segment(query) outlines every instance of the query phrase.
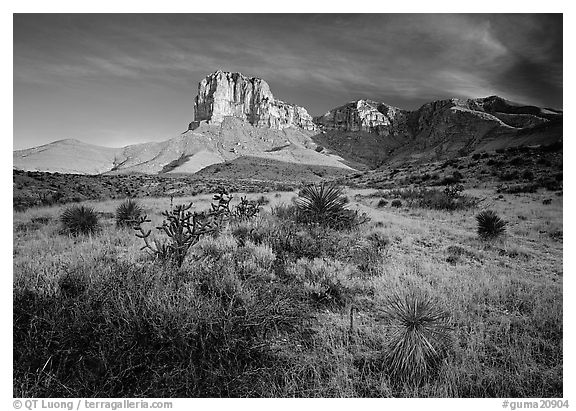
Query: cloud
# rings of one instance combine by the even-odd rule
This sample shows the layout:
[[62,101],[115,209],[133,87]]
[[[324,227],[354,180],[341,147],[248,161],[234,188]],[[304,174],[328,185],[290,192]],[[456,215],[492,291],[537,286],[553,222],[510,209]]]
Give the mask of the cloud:
[[[519,101],[562,108],[562,15],[367,14],[275,15],[260,14],[176,15],[14,15],[14,89],[16,118],[33,118],[39,103],[46,101],[45,115],[52,118],[72,109],[65,105],[75,102],[73,111],[90,123],[90,116],[99,116],[95,100],[87,104],[89,97],[110,104],[135,96],[131,108],[135,114],[143,109],[142,95],[162,94],[165,98],[165,111],[185,113],[181,106],[191,104],[198,81],[216,69],[238,71],[267,79],[276,98],[305,106],[312,114],[319,114],[353,99],[372,98],[405,108],[415,108],[427,101],[451,97],[476,97],[496,94]],[[109,129],[117,130],[131,127],[123,124],[120,106],[116,116],[106,112]],[[154,119],[141,119],[152,128]]]

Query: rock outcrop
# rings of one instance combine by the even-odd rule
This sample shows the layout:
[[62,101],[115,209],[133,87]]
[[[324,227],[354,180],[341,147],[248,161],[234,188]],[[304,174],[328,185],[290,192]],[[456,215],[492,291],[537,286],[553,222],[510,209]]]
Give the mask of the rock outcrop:
[[397,135],[406,132],[406,119],[407,111],[391,106],[371,100],[358,100],[336,108],[319,117],[314,118],[315,123],[319,125],[323,130],[362,131],[376,133],[382,136],[393,134]]
[[195,129],[202,121],[211,124],[221,124],[225,117],[230,116],[241,119],[257,127],[270,128],[280,130],[292,126],[312,131],[317,129],[312,118],[304,108],[275,99],[268,85],[264,80],[254,77],[247,77],[240,73],[225,72],[218,70],[200,82],[198,88],[198,94],[195,100],[194,109],[194,121],[190,124],[189,129]]
[[413,111],[402,110],[379,102],[368,100],[358,100],[331,110],[324,115],[314,119],[323,133],[315,138],[319,144],[352,161],[360,162],[374,166],[393,158],[436,158],[460,155],[480,150],[492,150],[509,146],[546,144],[562,138],[562,112],[533,106],[515,103],[496,96],[474,99],[447,99],[430,102]]

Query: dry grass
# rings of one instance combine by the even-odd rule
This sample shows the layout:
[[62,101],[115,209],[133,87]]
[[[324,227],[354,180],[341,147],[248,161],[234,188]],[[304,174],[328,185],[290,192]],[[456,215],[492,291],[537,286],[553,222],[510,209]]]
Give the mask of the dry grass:
[[[485,204],[509,222],[507,236],[486,244],[476,236],[475,209],[450,213],[437,210],[376,207],[378,199],[363,197],[347,206],[370,214],[371,224],[346,232],[295,227],[293,248],[281,254],[276,246],[290,224],[268,213],[275,205],[292,202],[295,192],[270,196],[258,219],[230,226],[216,238],[202,238],[179,270],[151,262],[130,229],[116,229],[113,212],[121,201],[85,202],[101,213],[101,232],[87,237],[69,237],[58,234],[59,206],[14,213],[14,397],[77,396],[149,396],[284,396],[559,397],[563,394],[562,365],[563,318],[562,299],[562,201],[555,199],[550,205],[542,206],[545,193],[497,196],[487,190],[468,193],[486,199]],[[450,315],[452,344],[430,377],[419,384],[404,384],[386,365],[386,355],[395,338],[386,315],[392,297],[410,292],[424,293]],[[154,224],[160,224],[170,199],[138,199]],[[211,195],[174,199],[177,204],[193,201],[200,211],[209,207]],[[350,199],[369,190],[350,190],[346,194]],[[320,244],[314,250],[298,244]],[[248,200],[257,200],[260,194],[248,194]],[[362,266],[368,252],[372,257]]]

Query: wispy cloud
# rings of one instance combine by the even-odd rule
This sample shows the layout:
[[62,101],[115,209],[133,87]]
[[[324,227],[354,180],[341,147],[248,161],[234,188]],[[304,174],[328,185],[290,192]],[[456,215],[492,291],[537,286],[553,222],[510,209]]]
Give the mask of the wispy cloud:
[[[359,97],[382,99],[391,104],[413,108],[427,100],[450,97],[473,97],[496,94],[531,103],[558,107],[562,106],[562,17],[557,15],[412,15],[356,14],[352,15],[16,15],[14,19],[14,53],[15,119],[45,116],[50,119],[69,109],[90,125],[92,116],[106,119],[109,129],[129,131],[130,125],[122,125],[124,107],[118,107],[117,114],[95,109],[98,101],[125,101],[130,94],[136,95],[130,109],[135,117],[143,108],[142,96],[163,95],[167,112],[184,117],[191,107],[197,83],[207,74],[217,69],[239,71],[267,79],[278,98],[306,106],[314,115]],[[140,120],[154,130],[152,122],[169,121],[155,118]],[[45,99],[45,113],[31,112]],[[65,107],[71,100],[74,108]],[[51,133],[59,133],[55,125]]]

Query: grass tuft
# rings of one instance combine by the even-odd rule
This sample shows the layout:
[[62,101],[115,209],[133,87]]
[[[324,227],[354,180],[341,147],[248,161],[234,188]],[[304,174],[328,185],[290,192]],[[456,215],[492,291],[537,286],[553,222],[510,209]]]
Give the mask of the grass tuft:
[[60,220],[62,224],[63,232],[73,236],[91,234],[97,231],[99,227],[98,214],[92,207],[74,205],[65,209],[61,215]]

